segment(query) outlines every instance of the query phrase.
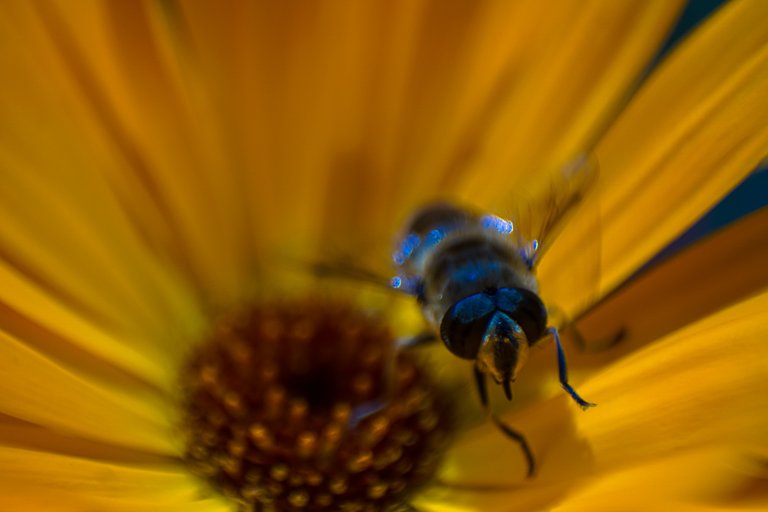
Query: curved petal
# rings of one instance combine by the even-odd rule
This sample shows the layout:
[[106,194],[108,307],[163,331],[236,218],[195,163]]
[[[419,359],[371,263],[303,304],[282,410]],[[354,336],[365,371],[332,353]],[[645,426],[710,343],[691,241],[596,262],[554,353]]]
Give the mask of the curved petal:
[[428,512],[501,512],[543,510],[549,510],[549,504],[559,496],[559,491],[551,486],[525,486],[501,488],[492,485],[488,486],[481,483],[476,485],[462,486],[447,485],[429,489],[414,502],[419,509]]
[[[0,69],[5,78],[0,103],[0,167],[3,179],[0,183],[0,252],[1,272],[0,303],[53,331],[63,329],[65,337],[71,335],[73,323],[61,316],[76,318],[79,323],[92,325],[83,335],[91,335],[96,329],[133,346],[117,350],[112,362],[137,349],[165,364],[181,353],[179,339],[193,332],[200,325],[198,306],[182,267],[172,265],[167,256],[148,246],[143,233],[127,215],[104,178],[102,169],[117,168],[130,175],[131,164],[116,152],[107,130],[97,122],[83,97],[89,95],[77,87],[47,28],[34,10],[33,2],[4,2],[0,8]],[[133,362],[121,361],[144,378],[158,382],[158,368],[142,369],[134,356]],[[47,315],[54,308],[67,312]],[[99,355],[111,348],[105,344]]]
[[[505,198],[499,191],[514,193],[519,186],[535,190],[554,172],[580,154],[593,148],[597,140],[611,124],[677,18],[684,2],[576,2],[564,6],[559,3],[556,15],[548,4],[521,3],[522,16],[511,15],[521,24],[535,24],[535,30],[529,27],[517,30],[501,19],[502,31],[514,31],[519,37],[507,62],[507,82],[498,99],[486,92],[486,96],[498,103],[484,105],[497,110],[489,115],[488,126],[468,125],[469,139],[453,143],[462,152],[476,151],[476,157],[456,188],[460,195],[476,203],[482,197]],[[531,21],[526,15],[529,8],[533,18],[542,14],[542,20]]]
[[18,510],[9,505],[25,503],[23,510],[99,510],[120,512],[137,511],[177,511],[190,510],[202,512],[214,512],[231,510],[230,506],[217,499],[205,497],[198,482],[180,466],[149,466],[112,464],[27,450],[4,447],[0,447],[0,504],[7,510]]
[[112,463],[143,465],[161,465],[168,464],[171,459],[167,453],[163,454],[144,451],[135,448],[106,443],[92,438],[75,437],[70,433],[57,431],[52,428],[31,423],[0,413],[0,445],[15,448],[81,458]]
[[708,237],[646,271],[596,306],[576,324],[583,338],[590,344],[589,349],[600,351],[600,340],[609,340],[619,332],[625,333],[619,345],[613,350],[581,357],[578,353],[574,354],[574,364],[596,366],[634,350],[643,345],[760,291],[768,287],[768,222],[768,208],[763,208]]
[[752,460],[737,452],[719,447],[705,447],[699,450],[689,450],[652,460],[646,463],[618,470],[593,481],[583,482],[554,510],[558,512],[631,510],[720,511],[739,511],[762,510],[768,503],[768,495],[764,489],[768,475],[759,462]]
[[[130,292],[132,270],[164,264],[185,272],[185,278],[203,291],[207,300],[232,302],[246,284],[242,277],[254,256],[246,245],[251,239],[241,229],[243,201],[234,200],[242,191],[228,179],[227,168],[216,160],[224,157],[210,148],[217,140],[208,133],[206,120],[190,105],[173,67],[164,61],[146,7],[141,3],[115,4],[111,2],[85,1],[75,9],[65,2],[8,2],[3,4],[1,73],[6,77],[0,102],[0,164],[14,179],[3,191],[17,193],[16,201],[4,205],[21,232],[44,232],[51,240],[38,236],[36,241],[51,253],[61,252],[62,260],[76,277],[84,262],[93,262],[92,277],[99,283],[109,284],[114,294]],[[63,222],[89,220],[81,229],[80,243],[58,246],[55,234],[29,211],[37,200],[48,199]],[[109,305],[117,303],[117,298],[101,301]],[[38,217],[54,213],[40,210]]]
[[758,453],[768,450],[764,433],[768,430],[768,346],[764,341],[768,335],[768,290],[746,300],[679,331],[619,361],[581,385],[581,390],[602,405],[588,414],[580,414],[575,417],[577,428],[588,438],[594,453],[596,470],[600,472],[670,454],[676,450],[715,446],[730,447],[737,451],[758,449]]
[[[444,4],[440,2],[365,2],[343,1],[310,6],[280,3],[214,5],[184,2],[174,16],[175,24],[188,29],[187,45],[203,73],[233,136],[253,191],[254,220],[269,236],[286,238],[283,229],[327,243],[345,232],[363,242],[387,238],[407,211],[435,194],[459,193],[477,201],[501,189],[508,190],[523,176],[581,149],[647,63],[677,13],[681,2],[558,2],[557,10],[535,1],[493,1]],[[317,233],[317,211],[327,209],[324,231]],[[264,172],[272,175],[269,184],[263,182]]]
[[[147,333],[147,325],[137,321],[131,332],[123,332],[115,326],[103,325],[98,316],[79,309],[77,301],[69,296],[57,297],[58,287],[51,288],[51,283],[33,283],[29,277],[20,274],[19,270],[0,262],[0,281],[4,284],[0,291],[0,317],[4,330],[45,354],[66,359],[69,364],[84,372],[95,372],[110,378],[120,378],[116,373],[165,389],[176,383],[174,369],[183,350],[183,336],[170,332],[165,336],[160,333]],[[190,313],[185,321],[176,321],[180,331],[194,331],[194,327],[200,323],[196,315]],[[157,325],[167,332],[170,326]]]
[[[589,232],[593,225],[575,218],[542,263],[541,276],[557,303],[574,313],[614,288],[709,209],[762,161],[768,153],[768,29],[763,21],[768,14],[768,4],[759,0],[742,0],[728,3],[673,52],[651,76],[611,130],[596,148],[602,170],[601,187],[591,204],[599,208],[602,224],[600,233]],[[600,253],[601,274],[596,295],[568,279],[568,269],[577,267],[587,248],[601,242]]]
[[[561,334],[566,346],[570,381],[583,396],[594,401],[580,386],[585,377],[609,363],[696,321],[764,290],[768,285],[768,237],[762,236],[768,223],[768,209],[763,209],[744,218],[651,268],[605,299],[575,323],[586,346],[581,347],[574,343],[572,330],[566,329]],[[522,412],[531,404],[547,398],[564,396],[557,379],[556,352],[551,343],[545,343],[533,350],[513,389],[514,395],[513,408]],[[453,362],[446,356],[436,364],[443,376]],[[463,366],[456,368],[466,387],[472,384],[466,379],[467,369]],[[526,428],[526,432],[541,430],[545,426],[538,423]],[[613,341],[619,332],[624,334],[614,347]],[[479,413],[479,408],[474,401],[467,405]]]
[[35,352],[18,340],[0,331],[0,412],[62,432],[115,444],[163,454],[175,454],[175,447],[169,434],[172,429],[166,403],[159,397],[148,393],[140,394],[135,389],[127,393],[116,387],[109,387],[104,382],[94,383],[72,373]]
[[188,502],[161,504],[156,502],[148,503],[127,503],[122,500],[93,500],[78,494],[47,492],[41,495],[39,486],[32,487],[15,487],[2,490],[3,495],[0,499],[0,504],[7,510],[22,510],[26,512],[82,512],[86,510],[97,510],[101,512],[191,512],[231,512],[231,506],[220,499],[212,498],[201,499]]
[[[767,325],[768,292],[764,292],[679,331],[619,361],[578,385],[579,392],[600,405],[583,413],[563,394],[503,417],[508,424],[526,436],[538,461],[538,474],[533,480],[525,480],[525,462],[518,446],[489,424],[465,433],[450,450],[441,478],[450,485],[435,492],[452,503],[488,502],[487,510],[548,509],[587,488],[576,504],[588,503],[605,484],[607,490],[616,485],[629,485],[622,473],[654,467],[662,460],[681,465],[699,457],[722,462],[696,479],[698,464],[686,465],[690,479],[678,479],[671,495],[658,494],[659,499],[692,496],[721,498],[742,483],[761,476],[745,470],[768,453],[764,432],[768,431],[768,385],[764,377],[768,371]],[[632,487],[635,493],[665,482],[650,468],[643,481]],[[602,496],[616,511],[633,502],[619,494]],[[712,483],[720,478],[721,494]],[[494,503],[493,496],[504,497]]]

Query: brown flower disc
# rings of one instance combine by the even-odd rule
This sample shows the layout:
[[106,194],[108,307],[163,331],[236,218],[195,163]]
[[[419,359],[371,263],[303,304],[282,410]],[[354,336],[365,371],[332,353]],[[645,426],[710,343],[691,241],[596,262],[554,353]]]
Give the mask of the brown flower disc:
[[342,304],[309,300],[256,306],[235,321],[222,323],[194,354],[183,374],[185,455],[191,468],[224,494],[240,502],[245,510],[304,510],[379,511],[405,503],[416,489],[429,481],[436,468],[450,431],[448,402],[412,354],[395,352],[393,337],[381,320]]

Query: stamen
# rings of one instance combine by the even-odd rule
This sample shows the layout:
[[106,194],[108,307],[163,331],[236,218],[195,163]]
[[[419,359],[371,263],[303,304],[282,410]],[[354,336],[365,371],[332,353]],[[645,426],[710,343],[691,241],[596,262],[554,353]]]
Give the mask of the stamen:
[[[221,324],[192,357],[182,378],[185,399],[182,423],[186,441],[186,458],[191,469],[246,510],[338,510],[385,511],[405,502],[434,474],[451,429],[449,400],[433,383],[412,355],[399,353],[393,366],[394,339],[380,321],[344,305],[305,301],[297,303],[256,306],[244,316]],[[359,416],[360,408],[381,402],[381,408],[355,422],[349,420]]]

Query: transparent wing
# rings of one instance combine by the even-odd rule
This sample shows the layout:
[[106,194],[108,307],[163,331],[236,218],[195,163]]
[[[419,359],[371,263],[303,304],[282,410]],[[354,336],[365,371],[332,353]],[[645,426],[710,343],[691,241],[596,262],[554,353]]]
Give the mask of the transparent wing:
[[344,279],[371,284],[391,291],[395,288],[392,281],[394,279],[383,275],[366,268],[358,266],[353,262],[348,259],[343,259],[339,258],[333,261],[329,258],[328,260],[307,261],[306,263],[308,270],[318,277]]
[[514,227],[511,236],[515,237],[518,244],[522,247],[530,267],[535,267],[563,227],[566,219],[584,199],[597,181],[598,167],[596,159],[590,155],[581,155],[563,167],[538,195],[533,200],[519,200],[510,206],[511,216]]

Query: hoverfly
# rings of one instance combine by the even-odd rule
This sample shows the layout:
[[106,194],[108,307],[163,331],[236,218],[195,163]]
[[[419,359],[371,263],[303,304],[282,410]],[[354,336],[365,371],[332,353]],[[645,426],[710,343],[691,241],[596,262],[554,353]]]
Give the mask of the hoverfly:
[[[403,349],[440,338],[449,351],[460,358],[474,361],[474,379],[482,405],[497,426],[520,446],[528,465],[528,477],[536,471],[534,457],[525,437],[505,424],[490,412],[486,381],[488,376],[501,386],[507,399],[512,399],[511,385],[525,361],[530,348],[551,336],[556,345],[560,385],[584,411],[595,405],[583,399],[568,382],[566,360],[557,327],[549,326],[547,309],[538,294],[538,283],[534,273],[543,253],[551,244],[565,217],[581,200],[596,177],[596,166],[593,160],[581,156],[564,169],[541,202],[520,208],[517,216],[510,221],[492,214],[484,214],[446,202],[433,203],[418,210],[407,223],[396,245],[393,258],[398,274],[387,283],[390,288],[415,297],[432,332],[402,340],[397,347]],[[349,277],[382,282],[365,270],[348,268],[341,272]],[[320,265],[315,269],[321,272],[338,273]],[[362,414],[367,415],[378,406],[374,405]]]

